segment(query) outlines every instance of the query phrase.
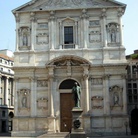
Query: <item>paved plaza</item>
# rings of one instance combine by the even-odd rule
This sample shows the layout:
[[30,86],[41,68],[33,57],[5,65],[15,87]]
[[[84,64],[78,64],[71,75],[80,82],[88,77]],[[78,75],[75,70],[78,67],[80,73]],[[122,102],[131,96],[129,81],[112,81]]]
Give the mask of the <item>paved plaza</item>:
[[[126,135],[128,136],[98,136],[86,137],[89,138],[138,138],[138,135],[132,135],[134,136],[130,135]],[[36,137],[16,137],[4,136],[0,136],[2,138],[38,138]],[[52,138],[57,138],[55,137],[54,137]],[[58,136],[58,138],[59,138],[59,137]]]

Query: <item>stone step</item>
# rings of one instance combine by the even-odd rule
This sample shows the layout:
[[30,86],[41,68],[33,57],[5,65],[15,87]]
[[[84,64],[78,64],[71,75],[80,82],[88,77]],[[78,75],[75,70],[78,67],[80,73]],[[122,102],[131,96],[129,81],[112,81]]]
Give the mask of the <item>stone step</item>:
[[38,136],[37,138],[69,138],[69,133],[67,132],[61,132],[59,133],[49,133]]

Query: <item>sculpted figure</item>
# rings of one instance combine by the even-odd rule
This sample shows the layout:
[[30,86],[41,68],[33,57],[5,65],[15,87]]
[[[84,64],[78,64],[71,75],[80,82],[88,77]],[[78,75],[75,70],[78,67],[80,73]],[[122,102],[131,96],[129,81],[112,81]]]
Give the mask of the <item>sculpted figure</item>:
[[75,107],[80,107],[80,97],[81,91],[80,87],[79,87],[77,82],[76,81],[72,89],[73,97],[75,103]]

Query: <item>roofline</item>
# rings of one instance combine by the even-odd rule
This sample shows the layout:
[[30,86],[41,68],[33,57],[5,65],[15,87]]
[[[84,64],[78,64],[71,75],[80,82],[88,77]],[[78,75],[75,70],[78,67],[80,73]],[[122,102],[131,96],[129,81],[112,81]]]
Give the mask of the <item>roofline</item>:
[[35,3],[36,0],[32,0],[28,2],[12,10],[12,12],[13,14],[17,12],[19,9],[23,8],[28,5],[30,5],[34,3]]
[[[33,11],[17,11],[19,10],[27,6],[27,5],[31,5],[35,3],[37,0],[32,0],[28,2],[12,10],[12,12],[13,14],[17,12],[19,13],[28,12],[35,12]],[[127,5],[123,3],[119,2],[115,0],[106,0],[117,4],[120,4],[120,6],[109,6],[95,7],[93,9],[101,8],[99,9],[103,8],[107,8],[120,7],[124,7],[125,10]],[[58,11],[61,10],[67,10],[67,8],[65,9],[54,9]],[[51,9],[47,9],[49,10],[44,10],[45,11],[51,11]],[[74,8],[75,9],[83,9],[81,8]],[[87,9],[91,9],[89,6]],[[73,10],[73,7],[72,9],[70,10]],[[39,11],[39,10],[38,9],[38,11]],[[42,11],[43,11],[43,10],[42,10]]]

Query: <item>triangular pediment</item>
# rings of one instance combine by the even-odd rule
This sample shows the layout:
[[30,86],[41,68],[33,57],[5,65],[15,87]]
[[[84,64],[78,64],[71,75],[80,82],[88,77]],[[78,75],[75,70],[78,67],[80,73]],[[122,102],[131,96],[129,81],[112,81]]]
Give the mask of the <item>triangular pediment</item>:
[[98,8],[115,7],[125,7],[126,5],[116,1],[112,0],[33,0],[19,7],[14,10],[13,11],[13,12],[20,11],[37,11],[41,10],[45,11],[54,10],[73,9],[91,8]]

